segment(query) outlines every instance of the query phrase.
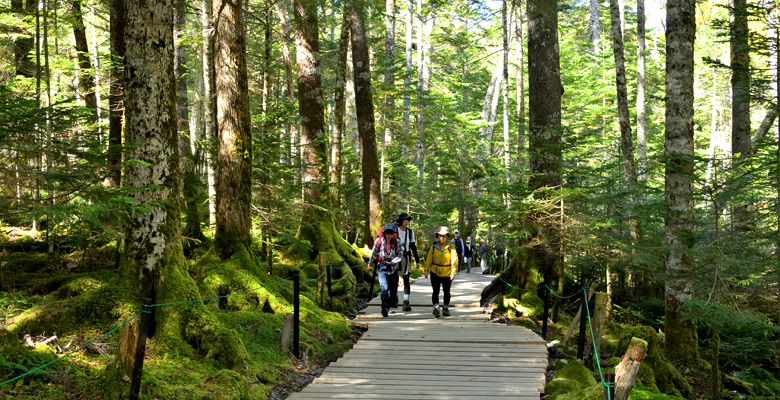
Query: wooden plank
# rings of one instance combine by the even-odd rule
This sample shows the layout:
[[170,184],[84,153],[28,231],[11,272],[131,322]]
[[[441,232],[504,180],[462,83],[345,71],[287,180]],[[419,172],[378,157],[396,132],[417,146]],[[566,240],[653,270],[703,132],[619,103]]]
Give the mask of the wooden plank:
[[[306,393],[363,393],[407,395],[438,395],[442,393],[442,388],[430,386],[424,387],[410,386],[406,386],[399,388],[397,384],[391,385],[351,385],[341,384],[335,385],[323,384],[321,385],[311,385],[302,391]],[[491,395],[498,394],[508,394],[515,395],[520,394],[531,395],[540,393],[534,388],[521,388],[509,386],[503,387],[496,387],[490,391]],[[451,391],[456,391],[461,395],[485,395],[484,388],[476,388],[472,386],[457,386],[447,385],[447,389]]]
[[393,360],[401,362],[417,363],[433,359],[444,362],[456,363],[461,361],[465,363],[480,362],[488,362],[495,366],[498,363],[512,362],[531,363],[539,363],[548,364],[548,357],[544,356],[531,357],[501,354],[484,354],[476,353],[464,354],[460,353],[456,354],[436,354],[430,353],[426,354],[413,352],[408,353],[388,352],[380,350],[365,350],[358,352],[348,352],[338,360],[366,360],[372,362],[382,359],[387,360]]
[[[481,370],[482,367],[491,368],[502,368],[521,367],[526,366],[536,368],[546,368],[547,360],[535,359],[524,359],[520,360],[512,359],[504,359],[499,362],[494,359],[480,359],[464,360],[461,358],[452,358],[444,360],[440,359],[428,358],[420,358],[412,360],[408,359],[390,358],[382,358],[381,366],[399,365],[408,368],[410,363],[416,366],[436,366],[440,365],[455,368],[463,367],[467,368],[472,367],[476,370]],[[379,358],[373,358],[369,359],[361,358],[342,358],[330,364],[330,366],[336,365],[341,366],[359,366],[368,368],[377,366]],[[457,365],[459,360],[461,365]]]
[[[287,398],[292,400],[319,399],[389,399],[396,400],[400,397],[396,395],[359,393],[349,394],[344,394],[310,393],[303,392],[294,394]],[[450,394],[442,395],[410,395],[403,397],[403,400],[465,400],[486,399],[484,392],[483,394],[467,395],[454,395]],[[491,398],[511,398],[517,400],[539,400],[539,394],[533,395],[519,395],[509,394],[507,395],[488,396]]]
[[[431,366],[416,368],[412,371],[405,365],[386,365],[382,363],[380,368],[374,367],[369,369],[362,366],[338,365],[330,365],[327,372],[334,373],[363,373],[368,369],[371,373],[384,374],[394,374],[408,372],[413,372],[422,376],[448,374],[452,376],[464,376],[483,375],[488,372],[487,368],[478,369],[468,366],[459,365],[443,366]],[[540,374],[543,375],[544,371],[539,368],[529,367],[510,367],[494,366],[492,376],[502,376],[513,377],[517,376],[526,377],[535,377]],[[476,374],[476,372],[483,372],[482,374]]]

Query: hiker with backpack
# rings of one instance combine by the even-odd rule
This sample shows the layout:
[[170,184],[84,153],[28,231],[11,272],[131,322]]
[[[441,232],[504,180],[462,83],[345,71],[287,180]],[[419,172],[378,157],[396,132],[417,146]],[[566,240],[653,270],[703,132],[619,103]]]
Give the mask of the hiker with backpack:
[[397,236],[397,229],[395,223],[389,223],[384,226],[374,244],[372,254],[366,267],[366,273],[370,275],[370,264],[374,263],[378,271],[377,275],[381,291],[381,313],[384,318],[395,312],[392,302],[394,298],[397,298],[398,279],[398,268],[403,256],[403,250]]
[[463,265],[463,257],[465,250],[465,244],[459,234],[459,229],[454,231],[455,236],[452,240],[453,245],[454,244],[457,255],[458,261],[458,265],[461,266]]
[[490,247],[486,242],[485,237],[480,239],[481,244],[480,245],[479,252],[481,272],[484,274],[488,267],[488,262],[491,255],[491,251]]
[[475,248],[474,244],[472,243],[472,239],[469,235],[466,240],[464,253],[463,254],[463,261],[467,269],[467,273],[470,273],[471,260],[472,260]]
[[410,302],[410,277],[412,261],[412,254],[414,257],[414,267],[419,269],[420,261],[416,245],[416,239],[414,231],[409,226],[412,220],[411,216],[405,212],[400,214],[396,222],[398,226],[398,230],[397,234],[403,250],[403,255],[399,269],[399,273],[403,278],[404,290],[402,311],[411,311]]
[[[437,240],[431,247],[426,256],[425,264],[423,267],[423,274],[427,280],[429,273],[433,290],[432,298],[433,308],[433,315],[437,318],[441,315],[446,316],[450,316],[449,308],[451,284],[458,270],[458,258],[454,245],[447,242],[451,235],[447,227],[441,226],[437,232],[435,233]],[[442,287],[444,293],[443,306],[439,309],[439,292]]]

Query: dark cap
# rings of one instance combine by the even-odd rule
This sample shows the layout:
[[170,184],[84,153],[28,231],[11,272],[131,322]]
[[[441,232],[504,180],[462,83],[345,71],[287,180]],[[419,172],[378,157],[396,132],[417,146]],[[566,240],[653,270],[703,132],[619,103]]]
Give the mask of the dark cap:
[[383,234],[395,234],[396,232],[396,225],[392,223],[389,223],[384,226]]
[[412,221],[413,219],[410,215],[404,212],[399,215],[397,220],[396,221],[399,225],[402,224],[403,221],[406,220]]

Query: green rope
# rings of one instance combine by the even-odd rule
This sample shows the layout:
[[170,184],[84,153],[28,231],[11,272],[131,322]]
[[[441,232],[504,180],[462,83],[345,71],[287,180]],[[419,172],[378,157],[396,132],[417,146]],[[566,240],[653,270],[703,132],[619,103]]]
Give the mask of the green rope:
[[572,298],[576,296],[580,293],[584,291],[587,291],[587,288],[584,287],[580,290],[579,290],[572,295],[568,296],[561,296],[556,293],[550,288],[548,286],[548,288],[553,295],[559,298],[564,299],[568,299]]
[[247,290],[240,292],[219,296],[186,301],[166,303],[161,303],[149,305],[148,307],[156,307],[176,305],[186,304],[219,299],[246,293],[270,287],[284,281],[286,281],[291,279],[295,276],[291,276],[266,285]]
[[317,281],[324,276],[327,272],[327,268],[322,272],[323,273],[316,278],[310,279],[304,279],[301,281],[308,282],[312,282]]
[[137,318],[141,313],[139,313],[112,329],[103,335],[64,355],[50,362],[25,373],[14,378],[8,380],[4,382],[0,383],[0,386],[13,382],[37,371],[47,367],[81,350],[95,342],[101,339],[106,337],[121,327]]
[[[609,382],[605,382],[601,366],[593,330],[590,314],[587,310],[589,310],[588,301],[587,288],[583,288],[584,293],[585,305],[585,312],[587,316],[593,345],[594,349],[594,355],[597,365],[602,385],[608,388],[615,387],[615,383]],[[607,399],[611,400],[611,394],[610,390],[607,390]]]

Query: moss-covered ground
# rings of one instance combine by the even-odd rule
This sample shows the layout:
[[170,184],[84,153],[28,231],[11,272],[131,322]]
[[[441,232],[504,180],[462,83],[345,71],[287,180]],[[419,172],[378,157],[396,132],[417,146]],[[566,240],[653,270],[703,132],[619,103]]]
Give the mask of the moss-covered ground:
[[[199,259],[188,261],[189,276],[197,286],[200,298],[218,297],[243,292],[239,294],[206,301],[204,319],[188,324],[188,330],[210,329],[212,343],[192,343],[182,346],[154,338],[148,339],[140,398],[153,399],[245,399],[266,398],[275,385],[284,383],[284,377],[297,370],[335,360],[353,344],[359,334],[341,313],[328,311],[317,304],[315,279],[320,271],[310,260],[299,260],[294,264],[286,257],[287,265],[276,261],[272,268],[245,249],[224,262],[204,248]],[[0,251],[0,383],[55,360],[65,354],[48,345],[27,346],[25,334],[35,341],[56,335],[63,345],[72,340],[70,351],[109,331],[140,311],[140,305],[124,301],[116,265],[117,248],[112,244],[92,251],[88,257],[81,254],[51,255],[32,251]],[[106,367],[112,361],[120,334],[116,332],[52,365],[0,387],[0,398],[29,399],[103,399]],[[285,313],[293,312],[293,286],[291,276],[295,270],[301,270],[300,359],[296,359],[289,349],[282,349],[280,345]],[[334,309],[345,312],[355,309],[357,298],[368,289],[358,285],[349,265],[340,265],[333,275]],[[247,354],[231,361],[214,354],[238,347]],[[189,331],[187,337],[205,337]]]

